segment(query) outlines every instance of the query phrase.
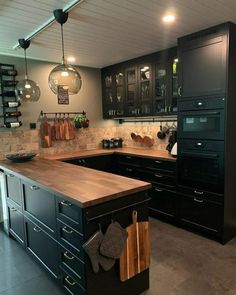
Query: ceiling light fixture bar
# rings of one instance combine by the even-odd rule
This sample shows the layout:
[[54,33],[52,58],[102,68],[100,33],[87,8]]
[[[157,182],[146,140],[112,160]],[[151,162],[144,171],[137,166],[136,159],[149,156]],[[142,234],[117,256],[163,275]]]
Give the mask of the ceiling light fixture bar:
[[[37,35],[43,31],[53,23],[56,21],[55,18],[56,17],[51,17],[44,23],[40,26],[34,31],[28,35],[23,39],[28,40],[30,40],[34,38]],[[75,0],[70,3],[71,4],[66,5],[63,9],[64,12],[68,12],[69,11],[79,4],[80,4],[85,0]],[[19,43],[18,43],[14,45],[12,49],[15,50],[19,48],[20,48]]]

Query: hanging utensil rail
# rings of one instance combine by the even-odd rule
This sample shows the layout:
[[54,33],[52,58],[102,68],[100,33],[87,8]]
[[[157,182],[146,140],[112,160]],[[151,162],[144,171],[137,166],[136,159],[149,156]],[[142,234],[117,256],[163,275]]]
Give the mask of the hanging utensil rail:
[[68,115],[68,116],[71,115],[76,115],[80,114],[86,116],[86,112],[85,111],[79,112],[43,112],[43,110],[41,110],[40,115],[42,117],[45,115],[55,115],[53,116],[61,115],[65,115],[63,116]]

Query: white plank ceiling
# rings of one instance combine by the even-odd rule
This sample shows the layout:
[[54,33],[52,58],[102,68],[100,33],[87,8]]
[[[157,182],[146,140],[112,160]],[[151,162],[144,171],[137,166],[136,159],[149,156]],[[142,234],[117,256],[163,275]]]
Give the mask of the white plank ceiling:
[[[236,22],[236,0],[118,0],[83,0],[69,12],[69,19],[64,26],[65,46],[66,56],[75,56],[76,64],[95,67],[102,67],[142,55],[168,48],[176,45],[178,37],[215,25],[228,21]],[[0,54],[23,56],[23,49],[13,49],[19,38],[25,38],[52,17],[54,9],[63,8],[73,1],[59,0],[0,0]],[[61,62],[61,48],[60,25],[54,22],[31,40],[31,47],[27,51],[27,57],[35,59],[56,62]],[[171,24],[162,24],[161,19],[164,14],[170,12],[176,15],[176,21]]]

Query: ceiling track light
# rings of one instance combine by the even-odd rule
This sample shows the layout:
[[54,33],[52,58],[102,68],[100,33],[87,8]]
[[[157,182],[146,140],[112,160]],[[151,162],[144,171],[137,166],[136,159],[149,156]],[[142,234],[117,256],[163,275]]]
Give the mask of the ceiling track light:
[[29,48],[30,44],[30,40],[20,39],[17,41],[19,42],[19,46],[24,49],[25,69],[25,79],[19,81],[16,87],[16,94],[19,99],[23,101],[28,102],[38,101],[40,97],[40,89],[38,85],[34,81],[29,79],[28,76],[28,67],[26,53],[26,49]]
[[64,41],[63,26],[66,22],[68,19],[68,12],[63,12],[63,10],[62,9],[58,9],[53,11],[54,16],[56,21],[61,25],[61,33],[62,55],[62,60],[61,64],[57,66],[50,72],[48,80],[49,86],[53,93],[58,94],[58,92],[61,88],[65,91],[68,91],[69,96],[70,95],[77,94],[81,88],[82,84],[81,76],[80,75],[76,68],[69,64],[66,64],[65,59]]

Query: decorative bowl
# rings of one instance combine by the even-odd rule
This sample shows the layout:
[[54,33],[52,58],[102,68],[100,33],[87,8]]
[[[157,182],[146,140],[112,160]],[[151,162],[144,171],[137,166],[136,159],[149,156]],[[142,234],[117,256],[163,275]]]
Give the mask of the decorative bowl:
[[23,153],[19,153],[11,154],[7,154],[6,157],[7,159],[13,162],[25,162],[30,160],[36,156],[36,153],[30,152],[27,152]]

